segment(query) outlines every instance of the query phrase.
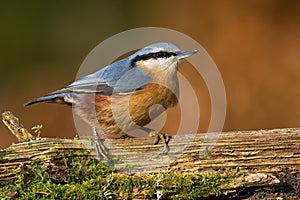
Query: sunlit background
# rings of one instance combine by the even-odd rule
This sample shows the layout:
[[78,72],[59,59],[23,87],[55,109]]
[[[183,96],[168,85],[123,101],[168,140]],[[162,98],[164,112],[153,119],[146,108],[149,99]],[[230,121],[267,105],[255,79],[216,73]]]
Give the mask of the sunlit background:
[[[73,81],[79,67],[86,56],[94,47],[107,38],[122,31],[133,28],[150,26],[170,28],[188,35],[198,41],[209,53],[217,64],[224,81],[227,97],[227,115],[223,131],[236,130],[252,130],[285,127],[300,127],[300,66],[299,62],[300,50],[300,1],[270,0],[261,0],[242,1],[238,0],[188,1],[121,1],[1,1],[0,16],[0,86],[1,93],[0,104],[0,111],[10,110],[20,118],[25,127],[29,128],[37,124],[43,124],[42,137],[73,137],[76,133],[71,108],[61,105],[41,104],[30,107],[22,107],[25,102],[65,86]],[[206,87],[200,77],[194,77],[194,72],[192,67],[185,63],[180,72],[191,81],[198,97],[201,113],[199,132],[206,131],[210,117],[210,102]],[[179,107],[171,110],[164,130],[171,133],[177,131],[180,114]],[[16,140],[1,123],[0,128],[0,148],[6,147]]]

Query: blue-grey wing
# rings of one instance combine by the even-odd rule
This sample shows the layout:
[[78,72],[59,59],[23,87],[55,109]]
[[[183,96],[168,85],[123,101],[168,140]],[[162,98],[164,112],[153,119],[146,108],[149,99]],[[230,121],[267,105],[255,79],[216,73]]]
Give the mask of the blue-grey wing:
[[93,93],[102,93],[106,95],[113,94],[125,93],[129,93],[142,88],[151,81],[151,76],[145,71],[138,67],[134,67],[130,66],[130,64],[127,59],[124,59],[113,63],[96,72],[83,77],[77,80],[65,88],[61,90],[56,91],[53,93],[59,93],[69,91],[69,92],[88,93],[92,92]]

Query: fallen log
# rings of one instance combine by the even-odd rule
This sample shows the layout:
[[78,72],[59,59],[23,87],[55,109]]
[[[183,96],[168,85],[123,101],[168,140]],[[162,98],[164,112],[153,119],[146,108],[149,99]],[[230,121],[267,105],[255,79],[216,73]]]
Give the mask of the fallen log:
[[[104,143],[110,154],[112,161],[110,164],[117,170],[117,174],[190,174],[201,174],[216,173],[223,174],[230,171],[232,179],[228,185],[222,188],[229,196],[239,195],[236,192],[241,188],[263,187],[281,184],[280,177],[273,175],[283,173],[287,174],[294,173],[298,173],[300,169],[300,129],[292,128],[280,129],[254,131],[224,132],[219,134],[216,143],[210,141],[204,144],[207,135],[203,134],[183,134],[177,135],[175,139],[170,141],[170,146],[171,152],[167,155],[160,155],[156,154],[164,147],[161,145],[153,145],[154,138],[131,138],[107,140]],[[51,161],[68,158],[89,158],[95,155],[93,140],[89,138],[71,139],[49,138],[37,138],[29,137],[28,141],[14,144],[7,148],[0,151],[0,182],[14,180],[16,175],[32,162],[36,160],[53,165],[56,163]],[[145,194],[143,195],[137,193],[134,197],[145,198]]]

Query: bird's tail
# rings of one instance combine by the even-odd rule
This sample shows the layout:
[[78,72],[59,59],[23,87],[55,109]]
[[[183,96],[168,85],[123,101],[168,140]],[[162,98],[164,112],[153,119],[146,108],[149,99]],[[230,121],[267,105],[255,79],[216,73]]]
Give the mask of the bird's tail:
[[32,100],[31,100],[24,104],[26,106],[27,106],[37,103],[41,102],[45,102],[62,103],[67,103],[64,101],[64,97],[68,94],[66,93],[54,93],[56,94],[52,94],[46,95],[42,97]]

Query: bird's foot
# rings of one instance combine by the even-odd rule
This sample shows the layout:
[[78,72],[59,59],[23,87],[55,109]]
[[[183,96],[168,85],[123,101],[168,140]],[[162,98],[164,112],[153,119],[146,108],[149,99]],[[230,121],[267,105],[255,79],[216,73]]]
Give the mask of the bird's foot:
[[103,142],[104,142],[104,139],[100,138],[98,133],[95,127],[93,129],[94,142],[94,146],[96,153],[96,159],[98,159],[100,161],[104,161],[109,162],[110,159],[109,158],[108,150],[105,146]]
[[172,137],[170,136],[166,133],[151,131],[150,133],[149,131],[149,136],[152,137],[156,137],[156,140],[154,144],[155,145],[159,144],[160,141],[162,141],[164,145],[163,151],[158,154],[160,155],[164,155],[168,154],[169,150],[170,150],[169,145],[168,145]]

